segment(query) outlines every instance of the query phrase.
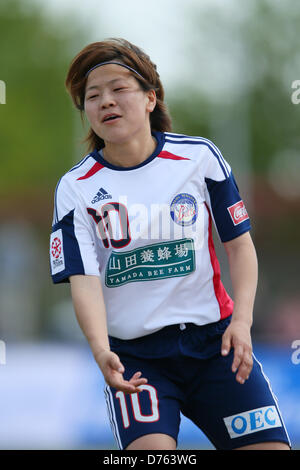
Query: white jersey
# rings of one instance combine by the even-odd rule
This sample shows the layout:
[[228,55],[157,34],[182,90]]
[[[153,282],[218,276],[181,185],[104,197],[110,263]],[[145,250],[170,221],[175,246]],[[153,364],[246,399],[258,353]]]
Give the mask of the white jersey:
[[53,283],[68,282],[69,276],[77,274],[94,275],[101,277],[106,308],[109,335],[122,339],[131,339],[150,334],[168,325],[191,322],[201,326],[231,315],[233,308],[233,301],[226,292],[221,280],[219,264],[215,252],[212,234],[212,220],[223,243],[250,230],[250,221],[229,165],[224,159],[217,147],[207,139],[170,133],[152,132],[157,140],[156,150],[146,161],[134,167],[117,167],[104,160],[100,150],[89,154],[61,178],[56,188],[54,215],[50,246],[50,260]]

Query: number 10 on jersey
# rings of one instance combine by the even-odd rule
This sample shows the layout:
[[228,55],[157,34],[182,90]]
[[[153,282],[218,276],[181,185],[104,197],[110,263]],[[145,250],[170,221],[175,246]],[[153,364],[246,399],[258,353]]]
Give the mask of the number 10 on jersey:
[[[100,213],[96,210],[92,208],[87,208],[87,212],[92,216],[97,226],[99,234],[105,248],[109,248],[111,244],[111,246],[116,249],[125,247],[130,243],[131,239],[129,224],[128,212],[126,206],[117,202],[111,202],[101,206]],[[113,226],[110,215],[111,211],[117,213],[122,235],[120,239],[115,239],[113,232]]]
[[[159,420],[159,414],[158,399],[156,389],[150,385],[146,384],[139,387],[143,391],[139,393],[147,392],[149,396],[150,403],[151,409],[151,413],[147,415],[142,413],[141,406],[138,393],[130,394],[130,400],[134,419],[139,422],[154,422]],[[118,391],[115,396],[119,401],[123,423],[124,428],[128,428],[130,425],[130,420],[128,411],[127,404],[124,392]]]

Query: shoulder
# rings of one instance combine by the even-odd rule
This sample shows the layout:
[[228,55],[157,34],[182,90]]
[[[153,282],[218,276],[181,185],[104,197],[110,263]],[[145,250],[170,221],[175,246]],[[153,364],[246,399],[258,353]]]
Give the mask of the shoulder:
[[87,179],[99,169],[98,167],[102,167],[102,165],[97,161],[95,153],[97,151],[94,151],[84,156],[76,165],[75,165],[69,170],[58,180],[55,191],[56,194],[61,192],[71,190],[69,191],[74,191],[74,185],[76,186],[77,182]]
[[178,147],[185,146],[192,146],[200,148],[202,147],[208,149],[213,153],[220,153],[220,151],[216,145],[210,140],[204,137],[200,136],[195,136],[183,134],[175,133],[165,132],[165,142],[173,145],[177,145]]
[[213,167],[219,168],[225,177],[229,176],[230,172],[230,167],[228,163],[224,158],[220,150],[214,142],[204,137],[198,136],[194,136],[182,134],[165,132],[165,145],[164,149],[181,156],[188,156],[192,160],[196,160],[198,164],[204,168]]
[[62,176],[58,181],[55,188],[54,197],[54,221],[57,222],[61,218],[63,214],[67,213],[74,209],[76,205],[76,185],[77,181],[87,173],[96,163],[96,161],[93,156],[93,152],[84,156],[80,161],[64,174]]
[[69,170],[59,179],[57,184],[56,189],[61,186],[67,185],[71,185],[84,176],[89,169],[96,163],[94,156],[94,151],[85,156]]

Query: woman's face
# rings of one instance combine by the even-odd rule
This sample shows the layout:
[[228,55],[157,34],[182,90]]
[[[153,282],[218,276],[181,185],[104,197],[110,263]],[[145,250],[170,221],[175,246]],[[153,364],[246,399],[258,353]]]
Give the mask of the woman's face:
[[138,82],[128,70],[121,66],[114,64],[108,64],[94,69],[89,75],[86,85],[84,107],[87,118],[94,132],[107,143],[116,144],[124,144],[133,139],[139,136],[145,136],[145,133],[151,132],[149,115],[154,109],[156,102],[156,96],[154,90],[146,91],[142,90]]

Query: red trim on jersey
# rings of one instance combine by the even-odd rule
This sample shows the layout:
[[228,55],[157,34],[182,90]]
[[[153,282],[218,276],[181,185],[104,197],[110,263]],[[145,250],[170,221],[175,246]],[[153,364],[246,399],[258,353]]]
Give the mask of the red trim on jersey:
[[81,180],[86,179],[92,176],[96,173],[103,168],[104,168],[104,165],[103,165],[98,162],[96,162],[93,166],[84,176],[77,178],[77,180]]
[[162,158],[177,160],[189,160],[191,159],[175,155],[169,152],[164,150],[165,151],[160,152],[157,157]]
[[205,205],[208,211],[209,217],[208,243],[209,252],[210,254],[211,264],[214,272],[213,277],[213,282],[215,294],[219,305],[220,311],[220,319],[223,319],[227,317],[232,314],[233,310],[234,303],[230,296],[227,293],[221,281],[221,274],[219,262],[216,254],[213,240],[212,229],[212,218],[209,209],[205,203]]

